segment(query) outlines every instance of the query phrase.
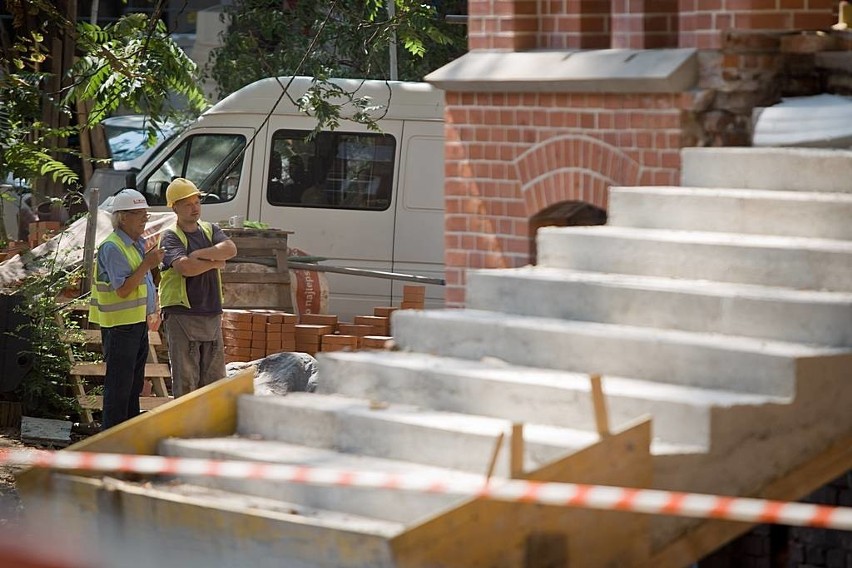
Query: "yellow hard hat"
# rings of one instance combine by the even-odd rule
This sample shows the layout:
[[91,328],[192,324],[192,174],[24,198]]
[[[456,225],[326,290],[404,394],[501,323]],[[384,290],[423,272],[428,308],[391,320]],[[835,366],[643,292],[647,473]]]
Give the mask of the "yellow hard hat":
[[167,207],[173,207],[176,201],[195,195],[201,195],[200,191],[193,182],[185,178],[178,177],[171,181],[166,190]]

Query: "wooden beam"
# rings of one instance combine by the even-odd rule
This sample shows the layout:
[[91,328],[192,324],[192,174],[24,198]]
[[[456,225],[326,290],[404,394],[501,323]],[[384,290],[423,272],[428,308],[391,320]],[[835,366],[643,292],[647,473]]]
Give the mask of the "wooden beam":
[[602,389],[601,377],[598,373],[590,375],[592,397],[597,431],[602,438],[611,435],[609,427],[608,413],[605,398]]
[[[140,405],[140,409],[144,411],[148,411],[174,400],[171,396],[139,396]],[[103,396],[97,395],[85,395],[77,398],[81,407],[94,410],[101,410],[103,407]]]
[[510,473],[512,478],[518,478],[524,475],[524,456],[525,452],[524,441],[524,427],[523,423],[513,423],[512,428],[510,458]]
[[501,432],[497,438],[492,453],[486,474],[486,480],[490,480],[492,476],[496,463],[498,457],[503,443],[504,437],[504,433]]
[[[794,501],[800,499],[815,488],[820,487],[835,479],[852,468],[852,434],[829,447],[807,462],[767,485],[763,490],[751,496],[757,498],[788,501]],[[653,554],[653,560],[649,565],[658,568],[680,568],[693,563],[730,541],[752,529],[756,524],[741,522],[710,520],[702,523]]]
[[[103,377],[106,373],[106,363],[95,363],[87,362],[85,363],[78,363],[73,365],[70,374],[80,376]],[[160,363],[149,363],[145,365],[145,378],[156,377],[170,377],[171,375],[168,364]]]

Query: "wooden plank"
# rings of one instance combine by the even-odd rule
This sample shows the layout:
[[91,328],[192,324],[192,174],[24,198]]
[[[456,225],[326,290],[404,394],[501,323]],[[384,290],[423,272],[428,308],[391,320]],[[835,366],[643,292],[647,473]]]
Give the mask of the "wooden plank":
[[[101,333],[100,329],[83,329],[81,330],[70,330],[63,335],[63,340],[69,343],[84,344],[101,344]],[[149,345],[156,346],[162,345],[162,340],[159,332],[149,330],[148,335]]]
[[[801,499],[815,488],[821,487],[852,469],[852,436],[847,436],[818,454],[803,464],[770,483],[761,491],[749,496],[756,498],[787,501],[796,501]],[[757,525],[752,523],[712,520],[708,520],[688,531],[679,538],[667,543],[659,550],[654,553],[653,560],[649,565],[662,568],[678,568],[692,564],[735,538],[746,533]]]
[[155,395],[159,397],[164,397],[169,396],[168,390],[165,381],[163,377],[152,377],[149,379],[151,386],[151,388]]
[[[173,400],[173,397],[168,396],[164,397],[158,396],[140,396],[140,409],[144,411],[151,410]],[[78,398],[78,402],[82,407],[94,410],[102,410],[103,406],[103,396],[97,395],[87,395]]]
[[609,436],[610,434],[608,414],[604,395],[602,389],[601,377],[598,373],[590,375],[592,397],[593,401],[595,421],[598,434],[602,437]]
[[[105,376],[106,370],[106,364],[102,362],[100,363],[77,363],[72,366],[71,375],[86,376],[101,377]],[[171,373],[168,365],[163,363],[149,363],[145,365],[145,377],[170,377]]]
[[0,401],[0,427],[5,428],[20,428],[22,417],[22,405],[20,402],[6,401]]
[[524,427],[523,423],[513,423],[511,436],[510,459],[510,467],[511,477],[516,478],[522,477],[524,473]]
[[504,434],[502,431],[497,438],[495,442],[494,448],[491,456],[486,474],[486,480],[490,480],[492,476],[502,445],[504,438]]
[[281,236],[258,237],[236,236],[230,237],[237,246],[242,256],[244,250],[247,252],[254,249],[258,249],[266,251],[266,255],[269,256],[269,251],[275,248],[281,248],[286,251],[288,244],[288,239],[286,234]]
[[236,432],[237,414],[237,400],[241,394],[253,394],[256,367],[251,366],[231,377],[220,380],[175,399],[173,404],[167,405],[129,420],[75,444],[72,449],[79,451],[156,455],[159,442],[166,437],[177,437],[184,438],[226,436]]
[[[428,566],[513,566],[525,568],[542,564],[527,564],[525,560],[543,547],[548,548],[548,555],[568,560],[555,566],[603,566],[636,567],[657,566],[650,562],[649,514],[595,510],[473,498],[442,514],[438,514],[390,540],[397,568],[410,568]],[[598,484],[629,487],[649,487],[652,479],[652,459],[649,452],[651,433],[650,421],[646,420],[626,430],[616,433],[587,448],[524,476],[532,480]],[[542,544],[543,535],[549,535]],[[559,542],[566,548],[559,549]]]

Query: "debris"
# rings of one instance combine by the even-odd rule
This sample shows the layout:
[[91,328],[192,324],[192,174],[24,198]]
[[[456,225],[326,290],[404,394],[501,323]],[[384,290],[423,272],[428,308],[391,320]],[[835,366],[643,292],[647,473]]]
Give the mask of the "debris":
[[64,447],[71,444],[71,434],[72,422],[63,420],[35,418],[33,417],[23,416],[21,422],[21,441],[24,443],[33,443]]

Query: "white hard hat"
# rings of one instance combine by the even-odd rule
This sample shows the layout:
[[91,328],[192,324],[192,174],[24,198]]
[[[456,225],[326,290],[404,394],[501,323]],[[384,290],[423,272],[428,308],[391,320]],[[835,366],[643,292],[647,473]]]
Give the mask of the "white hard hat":
[[139,192],[137,190],[126,188],[117,193],[113,198],[111,205],[114,212],[141,209],[147,209],[148,205],[144,196]]

